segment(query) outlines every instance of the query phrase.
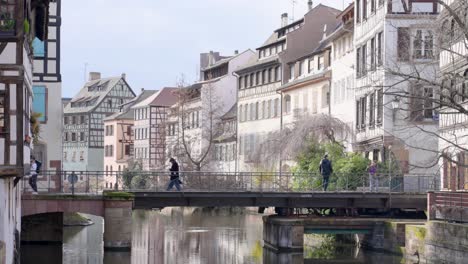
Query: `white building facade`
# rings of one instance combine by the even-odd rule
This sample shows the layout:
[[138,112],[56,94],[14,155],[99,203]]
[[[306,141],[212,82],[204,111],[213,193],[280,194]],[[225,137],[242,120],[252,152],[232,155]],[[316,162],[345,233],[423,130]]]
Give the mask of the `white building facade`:
[[420,1],[411,3],[411,9],[403,5],[401,1],[356,0],[355,6],[354,46],[356,59],[355,66],[355,115],[356,141],[353,149],[365,153],[368,158],[379,161],[395,160],[401,173],[405,174],[416,173],[436,174],[437,170],[434,165],[438,145],[437,137],[421,131],[423,130],[437,133],[437,124],[434,120],[435,113],[431,111],[410,112],[413,102],[402,96],[413,93],[422,93],[431,98],[433,94],[430,87],[424,87],[418,83],[401,80],[405,74],[410,74],[416,71],[423,76],[428,76],[437,72],[437,66],[434,60],[433,46],[436,38],[431,28],[438,12],[436,4],[432,1]]

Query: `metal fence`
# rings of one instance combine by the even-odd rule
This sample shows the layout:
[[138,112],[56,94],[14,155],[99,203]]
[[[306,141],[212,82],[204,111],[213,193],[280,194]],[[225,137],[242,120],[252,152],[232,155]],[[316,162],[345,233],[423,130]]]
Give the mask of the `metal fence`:
[[[323,177],[317,173],[253,172],[210,172],[188,171],[179,173],[183,191],[242,192],[324,192],[324,184]],[[43,171],[39,173],[37,184],[39,193],[99,193],[105,190],[152,191],[158,192],[166,190],[170,179],[170,172],[157,171],[121,172],[89,171]],[[439,190],[439,175],[425,175],[411,174],[407,175],[377,174],[374,178],[370,178],[368,174],[332,174],[329,179],[327,191],[342,192],[392,192],[423,193],[429,191]],[[23,192],[31,192],[28,182],[29,177],[24,177],[23,182]]]

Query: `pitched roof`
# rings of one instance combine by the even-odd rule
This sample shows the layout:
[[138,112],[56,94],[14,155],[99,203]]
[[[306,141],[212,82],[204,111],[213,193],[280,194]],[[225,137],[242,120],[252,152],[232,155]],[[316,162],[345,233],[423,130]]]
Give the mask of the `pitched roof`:
[[[64,108],[64,113],[81,113],[88,112],[92,110],[98,106],[112,89],[121,79],[126,83],[124,78],[120,76],[118,77],[103,78],[87,82],[81,89],[72,99]],[[80,107],[71,107],[71,103],[78,102],[91,101],[96,100],[93,104]],[[131,92],[135,95],[134,93],[129,86]],[[90,88],[95,88],[97,89],[88,89]]]
[[136,104],[131,107],[132,109],[144,107],[149,106],[156,106],[169,107],[173,105],[177,102],[177,97],[175,93],[178,89],[179,88],[169,87],[165,87],[160,90],[152,95]]
[[146,99],[157,92],[159,92],[156,90],[145,90],[132,100],[126,103],[121,106],[122,108],[121,112],[114,113],[114,114],[103,119],[106,120],[116,120],[129,119],[133,119],[134,115],[134,111],[131,107],[136,104]]

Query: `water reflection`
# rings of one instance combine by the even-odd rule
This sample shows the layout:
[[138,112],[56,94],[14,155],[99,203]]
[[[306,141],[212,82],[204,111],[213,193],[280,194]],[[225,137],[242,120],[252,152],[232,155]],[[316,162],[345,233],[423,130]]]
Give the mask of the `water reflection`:
[[31,246],[22,246],[22,263],[44,263],[53,264],[57,263],[122,264],[132,263],[137,264],[209,264],[213,263],[242,264],[273,263],[277,264],[294,263],[401,263],[402,257],[387,254],[365,251],[356,247],[350,240],[338,237],[305,235],[305,247],[304,252],[296,253],[277,253],[263,248],[262,235],[262,215],[243,210],[230,209],[168,208],[161,211],[133,211],[133,221],[132,252],[115,252],[103,250],[103,221],[102,217],[88,216],[95,224],[87,227],[64,227],[64,245]]
[[140,211],[134,213],[134,229],[132,245],[132,263],[195,263],[262,263],[262,246],[261,242],[262,228],[259,215],[242,212],[233,212],[228,209],[215,209],[167,208],[160,212],[150,211]]

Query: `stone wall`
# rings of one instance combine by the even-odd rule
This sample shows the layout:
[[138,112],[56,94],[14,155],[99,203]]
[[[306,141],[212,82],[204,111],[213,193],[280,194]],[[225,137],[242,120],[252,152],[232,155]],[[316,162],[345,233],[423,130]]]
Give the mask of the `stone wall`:
[[465,263],[468,258],[468,224],[462,224],[450,223],[435,221],[430,221],[427,225],[427,230],[425,250],[426,259],[432,263]]

